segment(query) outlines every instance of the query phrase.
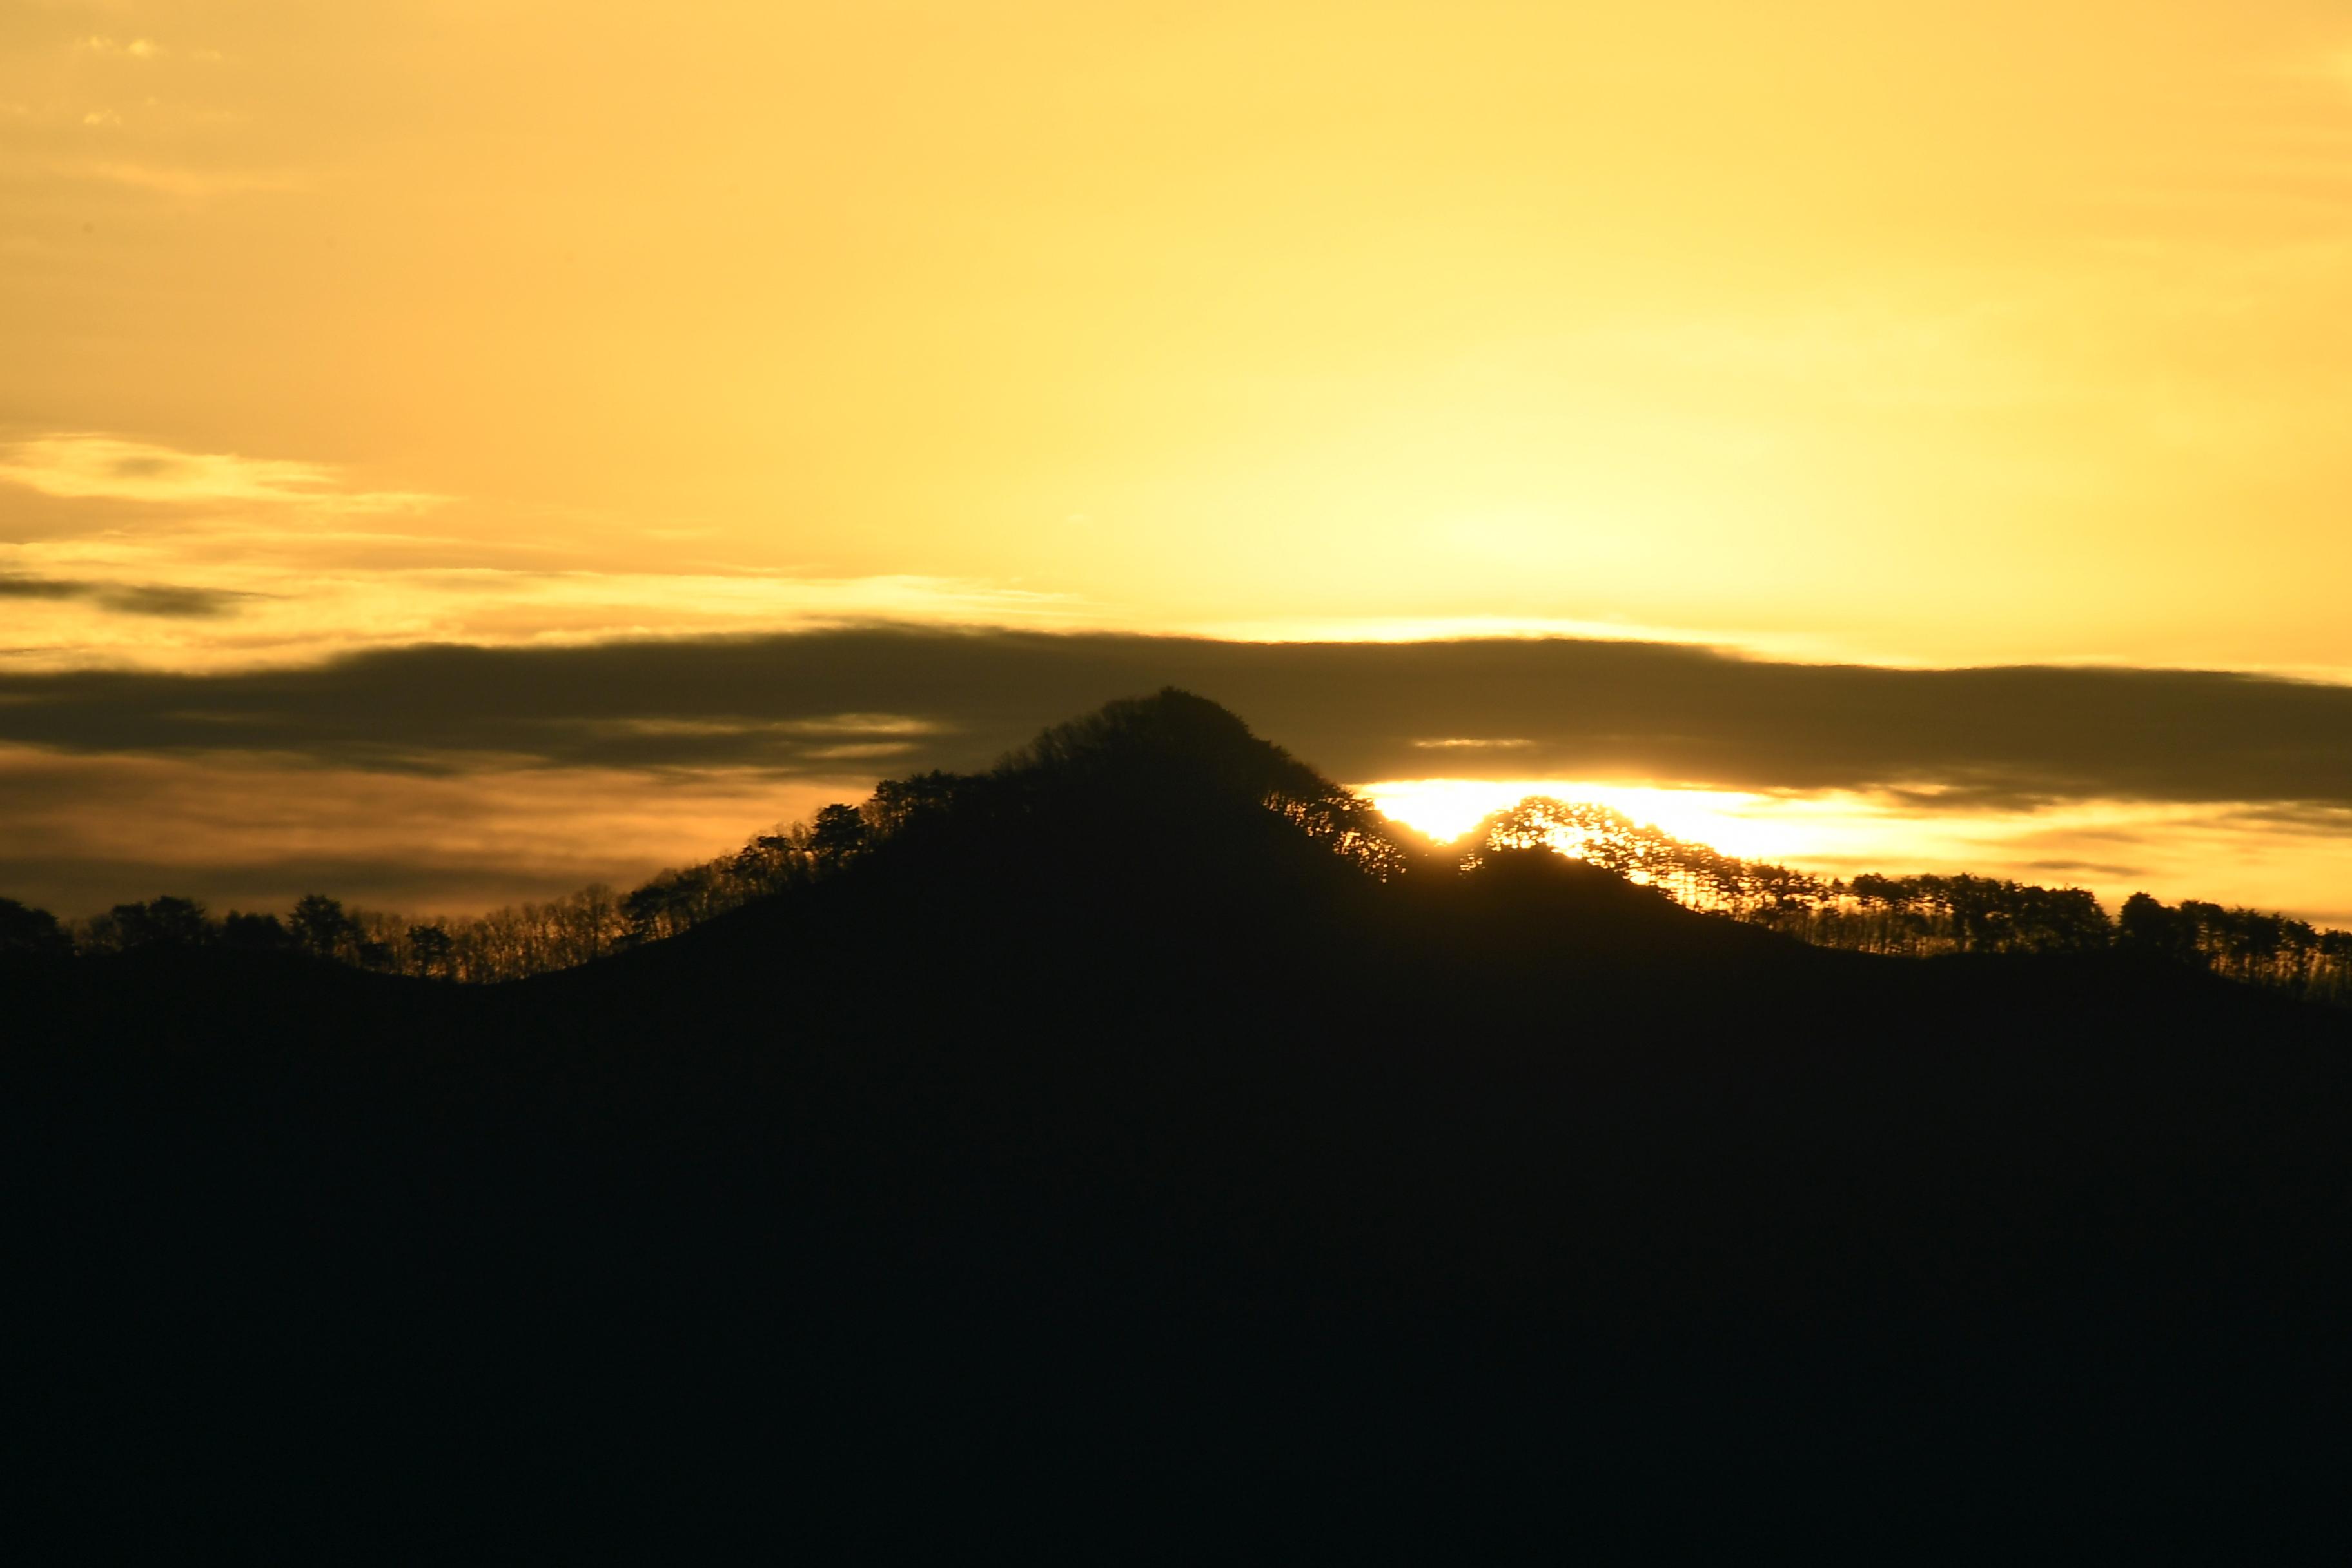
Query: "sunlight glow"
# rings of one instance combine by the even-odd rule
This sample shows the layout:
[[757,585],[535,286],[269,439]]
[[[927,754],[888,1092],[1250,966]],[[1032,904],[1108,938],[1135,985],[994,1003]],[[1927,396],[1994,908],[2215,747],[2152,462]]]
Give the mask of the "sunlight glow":
[[[2168,900],[2210,897],[2337,926],[2352,924],[2341,889],[2352,886],[2352,814],[2338,808],[2294,812],[2245,805],[2087,799],[2026,810],[1976,810],[1881,793],[1840,791],[1801,795],[1644,787],[1608,782],[1560,780],[1488,781],[1443,778],[1383,782],[1356,786],[1391,817],[1441,842],[1451,842],[1487,815],[1535,795],[1608,805],[1635,821],[1745,859],[1768,861],[1836,879],[1864,872],[1985,875],[2093,890],[2112,911],[2133,891],[2146,890]],[[2216,889],[2216,866],[2229,866],[2228,891]]]
[[1703,844],[1745,858],[1780,858],[1802,847],[1803,826],[1780,822],[1769,811],[1771,797],[1748,793],[1663,788],[1596,781],[1440,779],[1390,781],[1358,786],[1384,814],[1442,843],[1457,838],[1486,816],[1534,795],[1607,805],[1639,824],[1654,826],[1676,837]]

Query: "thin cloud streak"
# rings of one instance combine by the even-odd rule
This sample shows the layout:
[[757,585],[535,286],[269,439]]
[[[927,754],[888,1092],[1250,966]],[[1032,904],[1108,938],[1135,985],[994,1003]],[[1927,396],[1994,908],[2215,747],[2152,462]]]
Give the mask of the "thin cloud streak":
[[0,456],[0,479],[62,499],[130,500],[180,506],[228,503],[329,505],[341,510],[374,511],[418,510],[440,504],[448,498],[420,492],[371,491],[346,487],[337,470],[326,465],[224,454],[194,453],[101,434],[57,433],[13,443]]
[[115,613],[177,619],[206,619],[230,615],[254,595],[237,592],[184,585],[130,584],[16,575],[0,573],[0,598],[89,601]]

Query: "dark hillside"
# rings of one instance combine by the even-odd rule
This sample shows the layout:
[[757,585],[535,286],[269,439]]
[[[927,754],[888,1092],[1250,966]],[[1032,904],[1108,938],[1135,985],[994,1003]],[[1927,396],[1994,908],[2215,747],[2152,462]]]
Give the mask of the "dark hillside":
[[1969,1523],[2173,1531],[2216,1520],[2283,1521],[2335,1487],[2352,1292],[2352,1024],[2344,1016],[2126,955],[1895,961],[1801,946],[1546,854],[1496,853],[1469,875],[1415,860],[1329,785],[1210,705],[1168,693],[1055,732],[994,774],[908,782],[898,827],[822,881],[605,963],[502,987],[436,986],[273,955],[154,951],[9,971],[5,1180],[31,1199],[8,1224],[21,1477],[89,1510],[222,1531],[368,1528],[436,1556],[528,1556],[562,1536],[754,1515],[772,1541],[866,1548],[1081,1531],[1107,1556],[1280,1501],[1327,1543],[1346,1520],[1498,1521],[1507,1499],[1571,1538],[1626,1527],[1651,1542]]

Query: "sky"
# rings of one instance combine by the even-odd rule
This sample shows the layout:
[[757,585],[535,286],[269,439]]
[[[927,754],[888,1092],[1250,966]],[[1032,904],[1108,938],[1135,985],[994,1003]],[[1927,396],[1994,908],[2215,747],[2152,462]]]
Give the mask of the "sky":
[[[2352,7],[2338,0],[1537,4],[540,4],[533,0],[21,0],[0,10],[0,891],[77,913],[169,889],[226,904],[328,890],[454,911],[700,858],[906,763],[976,760],[1087,702],[1185,677],[1303,756],[1433,827],[1535,786],[1615,798],[1677,831],[1829,869],[1966,869],[2259,903],[2349,923],[2352,523]],[[425,724],[446,644],[523,661],[530,701]],[[1580,722],[1597,679],[1619,679],[1606,731]],[[2145,674],[2117,708],[2081,670]],[[814,694],[858,684],[879,707],[822,707]],[[1806,744],[1738,721],[1752,698]],[[1402,682],[1413,700],[1384,710],[1354,683]],[[587,723],[629,746],[552,744]],[[1068,679],[1022,662],[1047,637]]]

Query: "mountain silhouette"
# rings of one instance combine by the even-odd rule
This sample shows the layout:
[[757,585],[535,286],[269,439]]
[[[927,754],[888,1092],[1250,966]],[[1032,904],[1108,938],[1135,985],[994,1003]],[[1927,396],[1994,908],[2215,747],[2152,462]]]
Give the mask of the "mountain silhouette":
[[142,1518],[211,1533],[264,1475],[273,1529],[323,1530],[362,1510],[412,1550],[499,1556],[560,1538],[761,1516],[764,1539],[865,1553],[1052,1527],[1116,1551],[1265,1503],[1297,1520],[1475,1532],[1542,1501],[1554,1527],[1667,1545],[1974,1517],[2110,1532],[2292,1515],[2335,1484],[2352,1278],[2352,1020],[2129,953],[1902,961],[1805,947],[1545,851],[1489,851],[1475,867],[1388,836],[1376,814],[1211,702],[1169,690],[1054,730],[989,773],[899,780],[830,839],[828,875],[674,937],[577,969],[491,988],[395,980],[278,952],[144,948],[103,960],[7,959],[6,1172],[33,1211],[9,1223],[30,1473],[57,1497],[140,1500]]

